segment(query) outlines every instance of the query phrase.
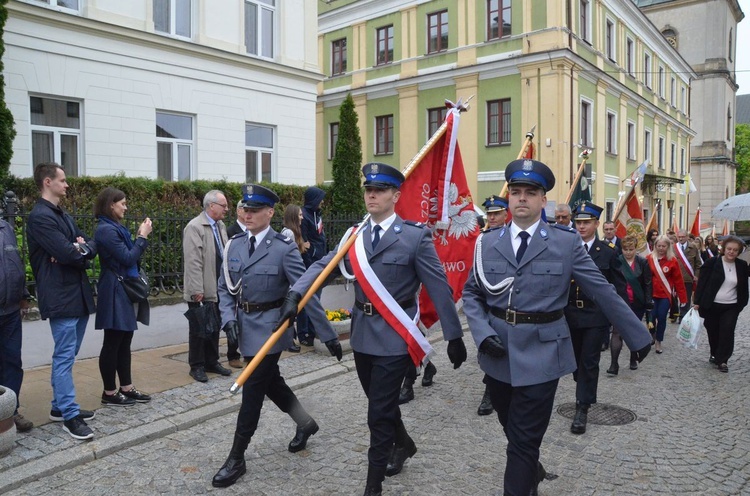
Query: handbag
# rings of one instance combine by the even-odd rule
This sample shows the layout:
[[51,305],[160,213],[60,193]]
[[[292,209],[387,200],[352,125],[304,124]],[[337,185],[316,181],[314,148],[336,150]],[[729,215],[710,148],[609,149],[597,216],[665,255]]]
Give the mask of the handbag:
[[118,275],[117,279],[121,284],[129,299],[133,303],[138,303],[146,301],[150,293],[150,287],[147,275],[141,267],[138,277],[125,277]]

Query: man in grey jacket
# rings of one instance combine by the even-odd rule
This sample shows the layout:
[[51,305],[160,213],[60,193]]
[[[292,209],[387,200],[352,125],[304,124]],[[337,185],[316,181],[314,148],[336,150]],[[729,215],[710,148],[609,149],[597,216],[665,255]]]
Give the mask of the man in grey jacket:
[[28,312],[30,296],[25,285],[25,270],[19,251],[14,231],[11,225],[4,220],[0,219],[0,384],[10,388],[16,395],[16,408],[14,414],[14,421],[18,432],[27,432],[33,428],[33,423],[18,413],[20,391],[23,378],[23,372],[21,355],[22,341],[22,315]]

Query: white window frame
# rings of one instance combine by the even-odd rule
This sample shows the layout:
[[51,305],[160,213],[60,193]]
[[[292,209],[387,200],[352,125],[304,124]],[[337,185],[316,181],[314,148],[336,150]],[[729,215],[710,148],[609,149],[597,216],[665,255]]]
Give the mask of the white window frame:
[[37,164],[34,163],[33,146],[33,137],[34,133],[48,134],[52,136],[52,161],[64,166],[62,154],[62,136],[75,136],[77,140],[76,146],[77,150],[77,156],[76,171],[71,171],[66,168],[66,175],[72,177],[80,176],[84,174],[83,160],[83,131],[84,127],[83,118],[83,102],[75,99],[35,95],[29,95],[29,104],[31,98],[41,98],[47,100],[53,100],[78,104],[79,120],[79,129],[54,126],[48,126],[36,124],[31,124],[31,115],[29,115],[30,132],[29,137],[29,145],[31,165],[32,171]]
[[646,128],[644,131],[644,160],[651,162],[652,157],[652,153],[653,143],[652,136],[653,134],[651,129]]
[[659,154],[658,158],[659,162],[658,163],[658,168],[661,170],[665,170],[666,166],[666,143],[665,136],[659,134],[658,141],[658,154]]
[[81,11],[82,4],[84,0],[77,0],[78,7],[74,9],[69,7],[63,6],[59,4],[65,0],[19,0],[25,3],[36,5],[41,5],[50,9],[62,12],[80,15]]
[[[245,46],[245,54],[269,60],[273,60],[276,56],[279,36],[278,32],[279,28],[278,13],[278,4],[281,0],[244,0],[243,5],[243,42]],[[248,4],[256,5],[257,11],[257,18],[256,16],[257,26],[256,43],[258,48],[257,53],[250,52],[247,45],[247,33],[246,10]],[[271,24],[271,28],[273,32],[271,38],[271,55],[263,55],[264,49],[263,45],[264,31],[262,11],[270,12],[272,16]],[[272,2],[272,5],[266,2]]]
[[[167,143],[171,144],[171,152],[172,160],[171,169],[172,177],[169,179],[163,178],[170,181],[189,180],[193,180],[195,173],[195,146],[196,124],[196,118],[194,115],[168,111],[157,110],[155,114],[171,115],[181,117],[186,117],[191,119],[191,139],[179,138],[156,137],[157,151],[156,176],[159,177],[158,145],[161,143]],[[188,147],[190,163],[189,166],[189,178],[180,178],[179,169],[180,147]]]
[[666,71],[664,66],[660,64],[659,66],[658,73],[659,80],[658,83],[658,96],[663,99],[665,98],[666,80]]
[[670,172],[676,175],[677,171],[677,146],[675,142],[670,142]]
[[671,76],[670,83],[670,102],[671,106],[675,108],[677,107],[676,86],[676,78],[673,76]]
[[651,53],[647,52],[644,52],[643,66],[644,76],[644,81],[647,88],[652,89],[653,82],[652,73],[652,69],[653,61]]
[[686,173],[686,148],[681,146],[680,151],[680,168],[681,174],[683,177]]
[[[579,31],[581,39],[591,44],[592,36],[592,15],[591,0],[579,0],[579,8],[578,17]],[[582,12],[585,12],[585,20],[586,18],[585,27],[581,21]]]
[[[593,132],[594,124],[593,120],[594,116],[594,101],[585,97],[581,97],[579,104],[579,143],[585,146],[593,146]],[[584,104],[588,105],[587,119],[588,127],[586,131],[587,136],[583,137],[583,118]]]
[[686,104],[687,100],[687,90],[685,86],[681,84],[681,86],[680,109],[683,113],[687,114],[687,108]]
[[626,133],[627,139],[627,145],[626,158],[629,160],[636,160],[636,143],[637,139],[636,130],[636,125],[634,121],[628,120],[627,125],[627,129]]
[[[617,155],[617,146],[618,124],[618,117],[617,112],[610,109],[607,109],[605,116],[605,152],[613,155]],[[609,126],[610,116],[612,119],[612,124],[611,136]]]
[[626,52],[625,56],[626,70],[628,75],[633,76],[635,75],[635,59],[636,55],[635,42],[630,36],[626,36]]
[[[617,63],[617,25],[616,21],[606,15],[605,26],[605,53],[608,59],[613,62]],[[611,46],[608,46],[607,43],[608,37],[611,42]],[[611,27],[611,33],[609,32]]]
[[[330,122],[328,128],[329,133],[328,146],[329,148],[328,159],[332,161],[335,156],[335,150],[337,143],[340,131],[340,122]],[[335,139],[334,138],[334,127],[336,128]]]
[[[260,182],[264,181],[273,182],[277,179],[276,150],[278,141],[277,136],[277,130],[276,126],[270,125],[265,123],[249,122],[245,122],[245,130],[247,130],[247,126],[254,126],[259,128],[263,128],[271,130],[272,142],[271,147],[255,145],[250,145],[245,141],[245,157],[248,152],[256,152],[256,161],[255,182]],[[267,153],[271,156],[271,175],[270,179],[264,179],[262,168],[263,164],[262,159],[262,155]],[[247,158],[245,161],[245,178],[250,182],[247,176]]]
[[[170,16],[170,25],[168,31],[157,30],[155,19],[154,22],[154,32],[158,34],[164,35],[187,40],[192,40],[195,29],[195,14],[194,1],[190,0],[189,12],[190,18],[190,34],[186,36],[177,33],[177,29],[176,25],[177,19],[177,9],[178,7],[177,0],[166,0],[169,2]],[[155,14],[152,10],[152,16]]]

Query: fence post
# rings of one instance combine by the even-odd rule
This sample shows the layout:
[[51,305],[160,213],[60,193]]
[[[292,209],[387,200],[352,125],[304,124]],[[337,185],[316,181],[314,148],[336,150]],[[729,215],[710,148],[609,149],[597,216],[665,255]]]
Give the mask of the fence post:
[[3,202],[4,200],[5,207],[4,212],[8,223],[15,229],[16,225],[16,216],[18,212],[18,200],[16,195],[13,191],[9,190],[5,192]]

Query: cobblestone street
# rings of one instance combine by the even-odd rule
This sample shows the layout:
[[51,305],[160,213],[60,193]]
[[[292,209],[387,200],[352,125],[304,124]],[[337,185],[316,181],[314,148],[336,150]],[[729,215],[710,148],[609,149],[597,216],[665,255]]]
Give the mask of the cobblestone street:
[[[627,369],[627,351],[620,357],[620,374],[614,378],[603,374],[610,362],[608,350],[602,356],[598,403],[627,408],[638,416],[634,422],[619,426],[589,425],[586,434],[578,436],[569,433],[570,420],[557,413],[558,406],[575,401],[572,377],[561,379],[553,415],[542,449],[541,459],[547,471],[559,477],[540,484],[541,495],[632,495],[655,494],[688,495],[750,495],[750,311],[742,313],[729,374],[722,374],[709,364],[706,339],[697,351],[683,348],[675,340],[676,324],[669,325],[663,355],[650,354],[637,371]],[[49,424],[20,437],[19,445],[0,467],[0,491],[14,486],[9,495],[78,494],[200,494],[222,490],[211,488],[211,479],[228,454],[240,397],[229,397],[230,379],[222,378],[203,384],[192,383],[157,395],[151,404],[125,409],[99,409],[91,423],[98,435],[92,443],[78,443],[63,435],[58,425]],[[366,404],[349,354],[340,365],[325,355],[308,353],[281,360],[282,371],[321,428],[302,453],[292,454],[285,448],[294,434],[294,422],[267,400],[258,429],[246,454],[248,473],[230,490],[232,494],[275,495],[361,495],[367,468]],[[432,388],[415,387],[416,400],[402,407],[405,423],[419,450],[399,475],[385,480],[384,495],[501,495],[506,443],[496,416],[478,417],[475,412],[483,391],[482,376],[473,357],[456,372],[448,362],[444,342],[436,342],[438,375]],[[25,470],[27,464],[58,466],[36,480],[6,486],[8,476]],[[476,352],[470,337],[467,341],[471,358]]]

